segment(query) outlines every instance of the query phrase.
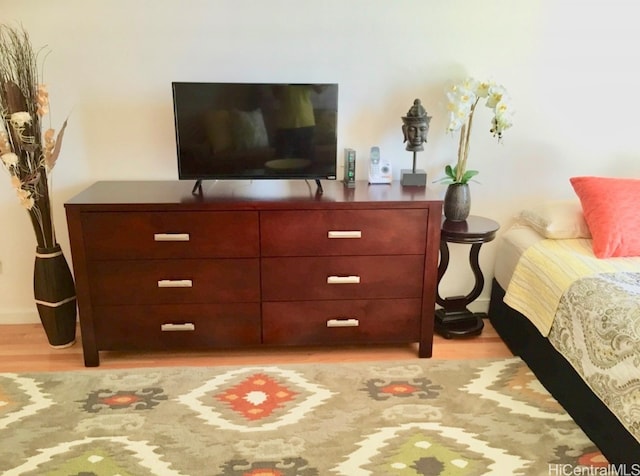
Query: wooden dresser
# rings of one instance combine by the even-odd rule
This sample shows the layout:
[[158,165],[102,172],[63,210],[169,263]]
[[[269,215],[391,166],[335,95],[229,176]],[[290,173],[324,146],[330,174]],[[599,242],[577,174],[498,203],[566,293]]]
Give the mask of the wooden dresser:
[[77,293],[85,366],[98,366],[100,350],[196,349],[268,345],[316,345],[419,342],[419,357],[431,357],[442,202],[425,188],[402,188],[399,184],[370,186],[363,181],[350,190],[338,182],[323,182],[324,193],[318,195],[315,184],[300,181],[204,182],[202,195],[191,193],[193,183],[177,181],[140,181],[98,182],[65,203]]

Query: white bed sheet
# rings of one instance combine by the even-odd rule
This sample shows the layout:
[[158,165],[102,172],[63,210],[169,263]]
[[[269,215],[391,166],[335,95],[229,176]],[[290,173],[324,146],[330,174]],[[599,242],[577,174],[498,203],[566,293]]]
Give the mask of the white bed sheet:
[[516,266],[521,256],[527,248],[545,238],[533,229],[523,224],[515,224],[502,234],[499,239],[494,268],[494,277],[500,285],[503,290],[506,290],[511,279]]

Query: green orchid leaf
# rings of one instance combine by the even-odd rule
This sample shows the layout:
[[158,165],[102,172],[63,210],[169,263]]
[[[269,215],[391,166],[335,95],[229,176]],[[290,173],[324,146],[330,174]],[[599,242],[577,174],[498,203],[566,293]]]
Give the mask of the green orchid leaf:
[[458,165],[456,164],[455,166],[447,165],[445,167],[445,176],[433,182],[435,183],[452,184],[458,183],[463,184],[467,183],[480,172],[476,170],[467,170],[463,173],[461,178],[457,181],[457,175]]
[[445,174],[450,178],[455,179],[455,169],[452,168],[451,165],[446,165],[445,170]]
[[463,175],[462,179],[462,183],[467,183],[470,179],[479,174],[480,173],[476,170],[467,170]]

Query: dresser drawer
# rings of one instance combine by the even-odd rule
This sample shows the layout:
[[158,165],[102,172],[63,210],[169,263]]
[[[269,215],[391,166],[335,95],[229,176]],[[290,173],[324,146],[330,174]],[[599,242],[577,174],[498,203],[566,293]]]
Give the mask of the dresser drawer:
[[93,277],[91,284],[91,300],[97,305],[154,304],[183,303],[254,302],[260,301],[259,259],[246,258],[241,259],[163,260],[146,260],[134,261],[122,260],[89,262],[88,267]]
[[227,347],[237,345],[255,345],[261,342],[260,303],[235,303],[233,304],[198,305],[191,304],[135,306],[101,306],[94,309],[96,339],[101,350],[193,348]]
[[186,212],[88,212],[82,214],[82,224],[87,257],[92,260],[123,259],[144,259],[212,257],[255,257],[259,256],[258,212]]
[[421,299],[412,299],[390,300],[354,300],[303,302],[268,302],[263,304],[263,336],[265,344],[325,344],[414,342],[419,340],[420,331]]
[[262,211],[260,225],[262,256],[375,255],[410,254],[421,254],[425,253],[428,210],[394,209],[390,210],[325,210],[303,211]]
[[290,258],[263,258],[261,273],[263,300],[272,301],[329,299],[390,298],[409,298],[422,296],[424,257],[419,255],[401,255],[395,256],[306,257]]

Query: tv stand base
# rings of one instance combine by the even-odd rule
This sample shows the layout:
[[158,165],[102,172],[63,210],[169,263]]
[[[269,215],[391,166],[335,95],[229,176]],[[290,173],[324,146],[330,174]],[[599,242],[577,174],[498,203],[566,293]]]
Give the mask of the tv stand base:
[[202,196],[203,192],[202,187],[202,181],[201,179],[197,179],[195,184],[192,190],[192,195],[197,195]]

